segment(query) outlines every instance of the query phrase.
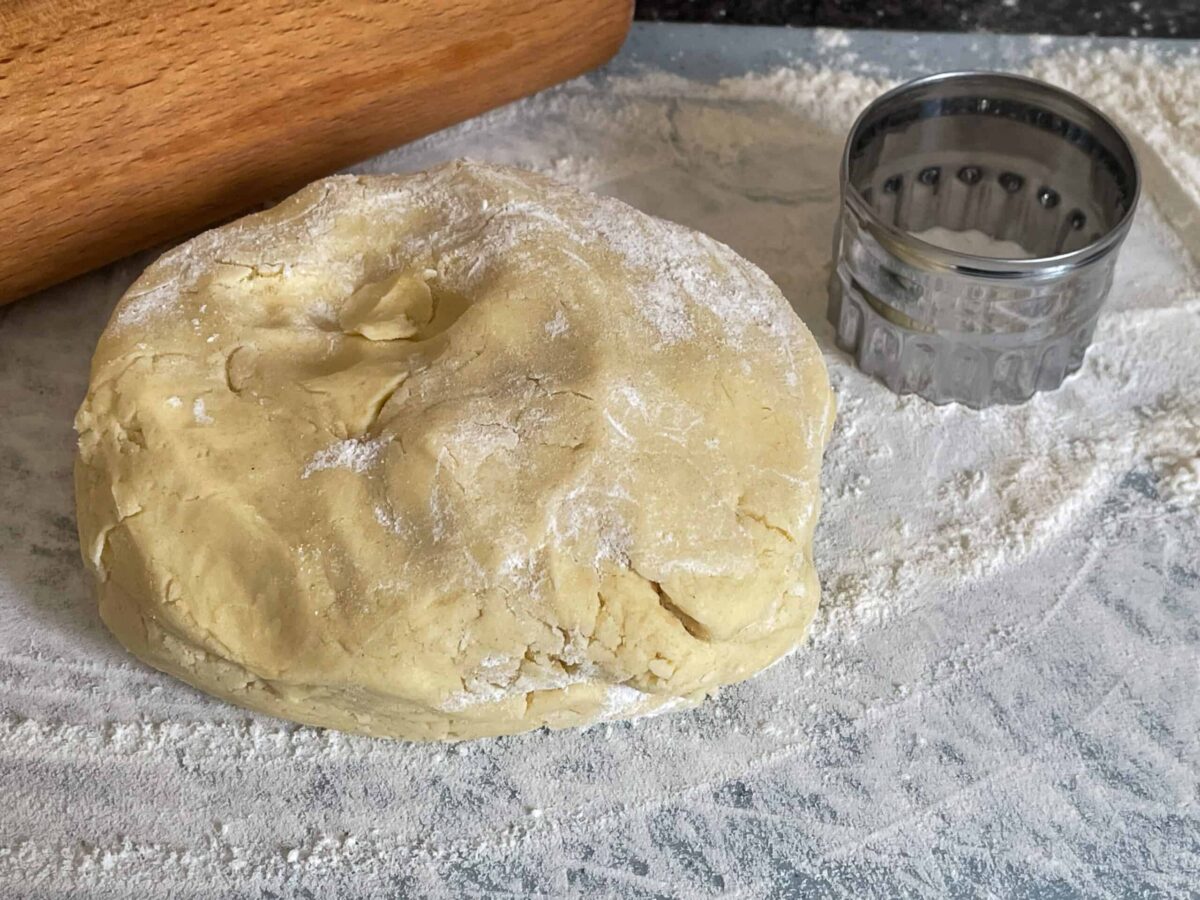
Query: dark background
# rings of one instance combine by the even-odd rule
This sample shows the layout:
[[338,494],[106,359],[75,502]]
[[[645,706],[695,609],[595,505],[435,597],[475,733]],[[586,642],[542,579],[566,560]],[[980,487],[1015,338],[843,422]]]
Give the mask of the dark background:
[[1052,0],[636,0],[636,18],[647,20],[801,26],[805,27],[864,28],[1015,33],[1200,38],[1200,0]]

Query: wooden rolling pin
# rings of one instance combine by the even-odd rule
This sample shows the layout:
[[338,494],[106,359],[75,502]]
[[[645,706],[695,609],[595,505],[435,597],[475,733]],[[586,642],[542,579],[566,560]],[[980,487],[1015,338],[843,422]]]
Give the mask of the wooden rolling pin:
[[0,304],[239,212],[265,199],[278,198],[319,176],[592,68],[615,54],[629,27],[633,0],[9,0],[0,8]]

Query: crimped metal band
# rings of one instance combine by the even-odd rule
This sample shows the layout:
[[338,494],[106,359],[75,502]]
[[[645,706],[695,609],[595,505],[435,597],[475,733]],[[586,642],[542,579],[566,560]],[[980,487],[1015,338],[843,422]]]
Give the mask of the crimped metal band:
[[[1141,186],[1137,162],[1127,140],[1107,117],[1076,96],[1033,79],[997,73],[955,72],[918,79],[881,96],[863,112],[849,134],[841,170],[842,208],[835,239],[835,269],[830,288],[829,317],[838,329],[838,344],[855,355],[858,365],[898,391],[915,392],[937,403],[956,401],[975,407],[1026,400],[1034,391],[1055,388],[1081,361],[1109,286],[1116,255],[1131,223]],[[958,231],[973,229],[1029,248],[1030,258],[1002,259],[949,250],[915,236],[934,225]]]

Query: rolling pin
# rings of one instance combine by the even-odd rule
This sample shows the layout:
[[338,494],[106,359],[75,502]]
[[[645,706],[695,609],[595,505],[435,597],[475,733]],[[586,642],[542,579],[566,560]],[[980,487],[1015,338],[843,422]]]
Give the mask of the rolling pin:
[[0,7],[0,305],[149,246],[183,235],[269,199],[279,198],[322,175],[595,67],[616,53],[629,27],[633,0],[15,0]]

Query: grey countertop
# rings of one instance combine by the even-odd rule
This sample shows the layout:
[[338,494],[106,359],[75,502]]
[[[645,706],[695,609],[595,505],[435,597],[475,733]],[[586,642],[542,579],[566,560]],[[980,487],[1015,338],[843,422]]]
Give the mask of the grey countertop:
[[1089,35],[1200,38],[1200,7],[1189,0],[1151,0],[1124,2],[1105,0],[944,0],[840,0],[836,3],[813,0],[637,0],[637,18],[659,21],[781,26],[890,29],[949,32],[993,32],[1022,34]]
[[[908,407],[848,368],[820,329],[820,264],[827,249],[749,244],[789,293],[811,289],[816,307],[804,309],[838,381],[843,429],[827,457],[827,500],[817,545],[827,600],[812,643],[770,671],[693,711],[642,722],[476,743],[462,751],[349,737],[248,714],[201,695],[132,661],[101,626],[82,576],[73,524],[71,419],[86,386],[88,356],[113,304],[151,255],[123,262],[0,311],[0,895],[16,897],[497,897],[1194,897],[1200,880],[1200,546],[1195,509],[1168,506],[1144,463],[1110,455],[1099,440],[1054,443],[1035,430],[1007,434],[1004,415]],[[840,39],[802,30],[638,25],[623,52],[601,73],[431,138],[362,166],[367,170],[408,169],[460,154],[555,167],[549,134],[588,127],[569,138],[618,172],[621,141],[651,139],[650,125],[689,110],[668,79],[626,120],[609,101],[636,74],[662,70],[706,82],[850,53],[866,70],[896,76],[964,66],[1020,67],[1040,53],[1085,49],[1069,40],[863,32]],[[949,568],[963,577],[938,580],[938,553],[910,534],[911,565],[881,575],[870,563],[871,531],[903,482],[936,477],[929,490],[982,491],[1001,517],[957,524],[962,534],[1010,540],[1006,566]],[[1111,326],[1088,371],[1040,406],[1040,423],[1073,406],[1081,434],[1151,426],[1155,410],[1129,407],[1111,421],[1095,413],[1092,381],[1119,386],[1126,356]],[[1088,478],[1066,509],[1006,507],[988,487],[1006,475],[1018,491],[1024,455],[1079,453]],[[1155,291],[1168,266],[1156,255],[1119,273],[1120,290],[1144,299],[1114,306],[1114,315],[1195,333],[1194,301]],[[650,207],[692,174],[668,170],[620,175],[604,188]],[[967,428],[996,436],[996,456],[977,459],[981,482],[947,465],[947,449]],[[787,225],[813,192],[801,184],[792,196],[741,198],[736,212]],[[697,183],[693,213],[737,247],[742,221],[718,207],[721,194]],[[731,124],[771,112],[769,104],[747,104],[734,93],[693,102],[727,106]],[[803,280],[785,265],[794,251],[815,254]],[[836,156],[837,135],[815,135],[806,148]],[[929,424],[931,436],[896,431],[900,415]],[[792,148],[761,145],[749,150],[784,165]],[[1132,237],[1165,259],[1180,248],[1159,247],[1145,228]],[[1194,44],[1162,42],[1161,54],[1193,54]],[[933,448],[912,465],[918,438]],[[1158,365],[1150,343],[1140,365]]]
[[837,66],[839,57],[851,54],[856,71],[898,78],[910,78],[938,71],[978,68],[1020,70],[1036,59],[1062,50],[1074,52],[1114,49],[1154,53],[1166,57],[1200,54],[1200,41],[1180,39],[1145,39],[1114,37],[1068,37],[1049,34],[1039,36],[973,33],[945,34],[875,30],[845,30],[834,48],[831,44],[831,31],[818,29],[783,29],[766,26],[726,27],[705,24],[688,26],[636,25],[619,55],[603,71],[607,74],[632,74],[650,68],[674,73],[690,79],[713,80],[805,62]]

